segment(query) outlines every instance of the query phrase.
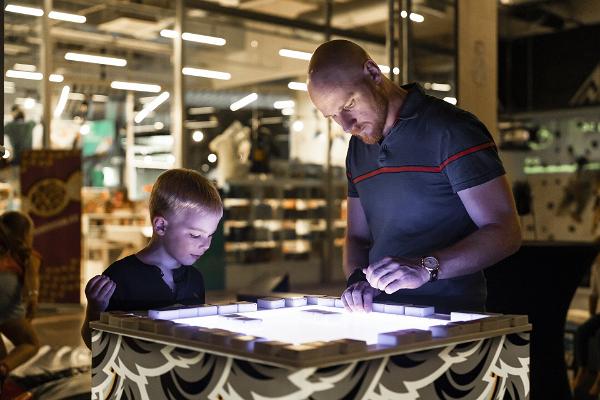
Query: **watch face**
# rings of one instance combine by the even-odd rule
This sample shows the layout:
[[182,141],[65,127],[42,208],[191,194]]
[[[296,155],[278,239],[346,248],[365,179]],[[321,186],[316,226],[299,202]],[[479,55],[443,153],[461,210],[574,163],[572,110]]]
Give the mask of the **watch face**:
[[438,259],[432,256],[428,256],[430,257],[425,257],[423,260],[423,265],[428,269],[436,269],[440,266],[439,265]]

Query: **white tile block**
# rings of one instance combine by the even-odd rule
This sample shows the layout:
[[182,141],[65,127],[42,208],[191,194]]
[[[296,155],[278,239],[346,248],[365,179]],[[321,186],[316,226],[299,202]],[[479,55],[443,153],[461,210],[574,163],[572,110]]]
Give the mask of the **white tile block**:
[[150,310],[149,309],[148,314],[149,318],[156,319],[160,319],[169,320],[178,319],[179,317],[179,308],[168,308],[170,309]]
[[322,295],[308,295],[310,296],[305,296],[307,300],[307,304],[310,305],[318,305],[319,298],[325,297]]
[[237,302],[238,308],[237,312],[250,312],[257,311],[258,307],[257,303],[251,302]]
[[406,305],[404,309],[404,314],[408,316],[425,317],[429,316],[434,314],[435,310],[433,306],[411,305]]
[[385,308],[385,304],[383,303],[373,303],[372,306],[372,310],[375,312],[379,312],[383,313]]
[[197,317],[198,315],[198,307],[196,306],[189,306],[187,307],[183,307],[179,309],[179,318],[188,318]]
[[325,296],[317,298],[317,305],[331,307],[335,307],[335,299],[337,298],[330,296]]
[[197,307],[197,313],[199,317],[214,315],[218,315],[218,310],[216,305],[202,305]]
[[267,297],[265,298],[258,299],[258,308],[261,309],[272,309],[281,308],[285,307],[285,301],[283,298]]
[[307,305],[307,298],[305,297],[292,297],[288,298],[285,298],[285,306],[288,307],[298,307]]
[[399,314],[401,315],[405,313],[405,305],[397,304],[384,304],[384,313],[393,314]]
[[397,346],[416,342],[431,339],[432,333],[428,330],[410,329],[401,330],[392,332],[382,333],[378,335],[378,343],[383,345],[390,346]]
[[337,308],[345,308],[343,301],[342,302],[341,298],[337,298],[336,297],[334,306]]
[[217,307],[217,313],[220,315],[226,314],[237,313],[238,311],[238,305],[234,303],[235,304],[220,304],[216,305]]

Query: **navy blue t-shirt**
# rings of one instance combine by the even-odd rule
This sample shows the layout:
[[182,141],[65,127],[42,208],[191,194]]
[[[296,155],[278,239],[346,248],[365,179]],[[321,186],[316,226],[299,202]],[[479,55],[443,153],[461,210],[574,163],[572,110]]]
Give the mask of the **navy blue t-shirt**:
[[178,304],[190,305],[201,304],[205,303],[205,288],[202,273],[193,266],[182,266],[172,271],[175,285],[174,292],[162,279],[161,270],[156,266],[143,263],[136,255],[130,255],[111,264],[103,273],[116,283],[116,288],[110,300],[107,311],[141,311],[160,308]]
[[[369,252],[369,262],[373,263],[387,256],[419,258],[454,244],[477,229],[456,192],[482,184],[505,173],[491,135],[483,124],[473,115],[439,99],[426,95],[416,83],[403,86],[408,92],[397,121],[390,132],[380,143],[369,145],[355,137],[351,138],[346,161],[349,197],[358,197],[364,210],[371,234],[372,246]],[[437,309],[483,309],[485,302],[485,281],[482,271],[470,275],[428,283],[417,289],[405,289],[388,296],[382,295],[387,300],[417,304],[439,305]]]

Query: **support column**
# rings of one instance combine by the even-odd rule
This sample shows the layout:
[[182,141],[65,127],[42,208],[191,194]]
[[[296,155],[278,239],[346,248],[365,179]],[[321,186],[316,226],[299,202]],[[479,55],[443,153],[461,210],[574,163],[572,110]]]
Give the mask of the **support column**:
[[497,44],[498,39],[497,28],[497,2],[493,1],[469,0],[458,0],[457,5],[457,39],[458,44],[457,53],[457,94],[458,106],[476,115],[486,126],[493,136],[495,141],[499,142],[497,123]]
[[[327,152],[325,170],[325,190],[327,215],[326,216],[326,247],[323,256],[321,271],[321,283],[330,283],[332,280],[333,266],[335,250],[334,242],[335,238],[334,221],[335,223],[335,213],[334,211],[336,203],[334,194],[334,190],[333,174],[331,162],[332,140],[332,128],[330,118],[327,121]],[[331,34],[330,30],[333,11],[333,0],[327,0],[325,10],[325,22],[326,26],[325,37],[325,41],[331,40]]]
[[49,14],[52,10],[52,6],[53,0],[44,0],[43,7],[44,13],[41,19],[40,40],[41,38],[40,55],[41,64],[40,68],[43,75],[41,91],[41,99],[43,110],[42,118],[43,134],[43,148],[47,149],[50,148],[50,134],[52,118],[52,114],[51,105],[52,95],[49,77],[53,69],[52,61],[53,45],[53,41],[50,32]]
[[135,140],[134,125],[134,108],[135,104],[134,93],[131,91],[127,91],[126,100],[126,111],[125,115],[126,119],[126,134],[125,147],[126,151],[125,166],[125,182],[130,199],[136,192],[136,169],[134,161],[134,144]]
[[173,93],[171,131],[173,138],[173,154],[175,157],[175,163],[174,167],[187,167],[187,155],[184,148],[186,141],[184,135],[185,130],[184,127],[185,114],[184,109],[183,76],[182,72],[184,56],[184,48],[182,34],[184,31],[185,0],[175,0],[175,26],[176,36],[173,42]]

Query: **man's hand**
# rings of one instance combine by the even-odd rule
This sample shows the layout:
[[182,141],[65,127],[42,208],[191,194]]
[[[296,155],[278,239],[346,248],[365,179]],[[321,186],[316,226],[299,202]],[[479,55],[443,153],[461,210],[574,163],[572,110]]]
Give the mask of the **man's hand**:
[[360,311],[371,312],[372,308],[373,298],[377,296],[380,292],[379,290],[370,286],[368,282],[361,281],[353,284],[346,289],[342,294],[341,299],[346,309],[350,311]]
[[35,317],[35,313],[37,309],[38,303],[38,296],[36,295],[32,295],[28,300],[26,304],[26,319],[30,321]]
[[97,275],[90,280],[86,286],[85,292],[88,302],[88,309],[94,313],[99,313],[105,311],[108,306],[110,299],[116,288],[116,283],[106,276],[102,275]]
[[363,269],[369,284],[373,287],[390,294],[395,292],[400,289],[412,289],[417,288],[428,282],[430,278],[429,273],[426,269],[422,267],[419,261],[402,258],[390,257],[385,257]]

